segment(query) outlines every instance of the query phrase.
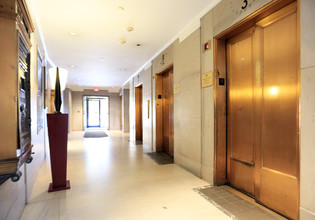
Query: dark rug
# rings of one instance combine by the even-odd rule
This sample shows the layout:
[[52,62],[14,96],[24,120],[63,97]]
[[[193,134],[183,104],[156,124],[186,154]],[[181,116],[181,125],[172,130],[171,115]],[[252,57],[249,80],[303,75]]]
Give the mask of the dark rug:
[[168,155],[164,153],[152,152],[146,153],[148,156],[158,164],[161,165],[172,164],[174,163],[174,159],[172,158]]
[[287,219],[275,213],[267,211],[252,203],[236,195],[232,192],[225,188],[225,186],[208,186],[200,188],[193,189],[205,198],[215,206],[233,219],[248,220],[256,219],[257,220],[282,220]]
[[85,131],[84,136],[84,138],[96,138],[107,137],[108,135],[103,131]]
[[137,145],[142,145],[144,143],[140,140],[136,140],[135,143]]

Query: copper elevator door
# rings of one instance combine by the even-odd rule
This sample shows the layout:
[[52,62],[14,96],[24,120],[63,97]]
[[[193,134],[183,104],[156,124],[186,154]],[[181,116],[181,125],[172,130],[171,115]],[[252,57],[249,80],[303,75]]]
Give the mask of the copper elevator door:
[[299,120],[299,90],[297,40],[297,26],[296,3],[291,4],[257,23],[255,27],[227,41],[228,75],[228,118],[228,141],[228,166],[227,177],[230,184],[254,196],[256,200],[276,211],[292,219],[298,219],[299,175],[299,140],[298,136]]
[[249,30],[229,40],[227,45],[228,63],[228,115],[228,129],[227,134],[228,138],[227,142],[228,146],[228,170],[227,174],[229,183],[235,187],[252,195],[254,194],[254,160],[253,137],[254,124],[253,113],[253,90],[252,57],[252,30]]
[[143,97],[142,85],[135,88],[135,97],[136,113],[135,117],[136,121],[136,140],[138,140],[142,141],[143,139],[143,130],[142,113],[142,95]]
[[163,89],[162,98],[162,108],[163,134],[162,133],[163,139],[163,152],[170,154],[169,147],[169,122],[170,124],[169,115],[169,91],[169,73],[165,73],[162,77],[162,85]]

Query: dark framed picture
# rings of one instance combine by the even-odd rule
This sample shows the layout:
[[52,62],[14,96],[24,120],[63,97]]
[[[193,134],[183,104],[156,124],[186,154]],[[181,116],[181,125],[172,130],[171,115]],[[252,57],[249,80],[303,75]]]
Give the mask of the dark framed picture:
[[43,128],[44,120],[44,98],[45,80],[45,67],[43,66],[43,62],[42,57],[39,51],[37,51],[37,71],[36,75],[37,79],[37,134]]

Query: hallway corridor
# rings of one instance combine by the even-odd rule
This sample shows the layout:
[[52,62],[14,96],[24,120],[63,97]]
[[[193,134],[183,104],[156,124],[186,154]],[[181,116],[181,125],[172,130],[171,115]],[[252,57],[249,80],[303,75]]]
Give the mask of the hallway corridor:
[[209,184],[174,164],[168,165],[158,165],[144,153],[151,151],[140,145],[136,145],[128,141],[128,136],[122,136],[121,131],[107,131],[109,136],[105,138],[83,138],[83,131],[69,134],[68,151],[68,171],[67,178],[71,183],[71,189],[52,193],[47,192],[48,186],[51,180],[50,164],[48,158],[41,168],[32,194],[21,218],[22,220],[45,219],[61,219],[74,220],[87,219],[92,220],[107,219],[111,220],[126,219],[130,220],[159,219],[167,220],[172,219],[189,220],[193,219],[197,220],[210,219],[221,220],[230,218],[193,190],[193,188],[205,186]]

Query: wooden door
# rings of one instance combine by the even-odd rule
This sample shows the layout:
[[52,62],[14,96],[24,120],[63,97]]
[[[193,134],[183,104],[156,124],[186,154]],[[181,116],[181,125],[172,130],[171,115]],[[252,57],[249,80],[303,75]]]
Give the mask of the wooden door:
[[135,96],[136,114],[136,140],[138,140],[142,141],[143,139],[143,133],[142,116],[142,85],[141,85],[135,88]]
[[162,99],[162,118],[163,124],[162,122],[163,129],[162,127],[163,133],[163,152],[164,152],[170,155],[169,142],[169,131],[170,133],[169,125],[170,127],[169,113],[170,109],[169,102],[170,97],[169,92],[169,73],[165,73],[162,77],[162,85],[163,87],[162,92],[163,90]]
[[156,126],[157,130],[156,137],[156,144],[157,152],[166,152],[169,156],[174,157],[174,125],[173,88],[173,71],[172,69],[156,75]]
[[228,90],[227,94],[228,118],[227,141],[228,145],[227,152],[227,180],[233,186],[254,196],[256,200],[270,208],[292,219],[298,219],[299,177],[299,91],[297,29],[296,3],[293,3],[258,22],[254,27],[229,40],[227,44],[227,67]]

